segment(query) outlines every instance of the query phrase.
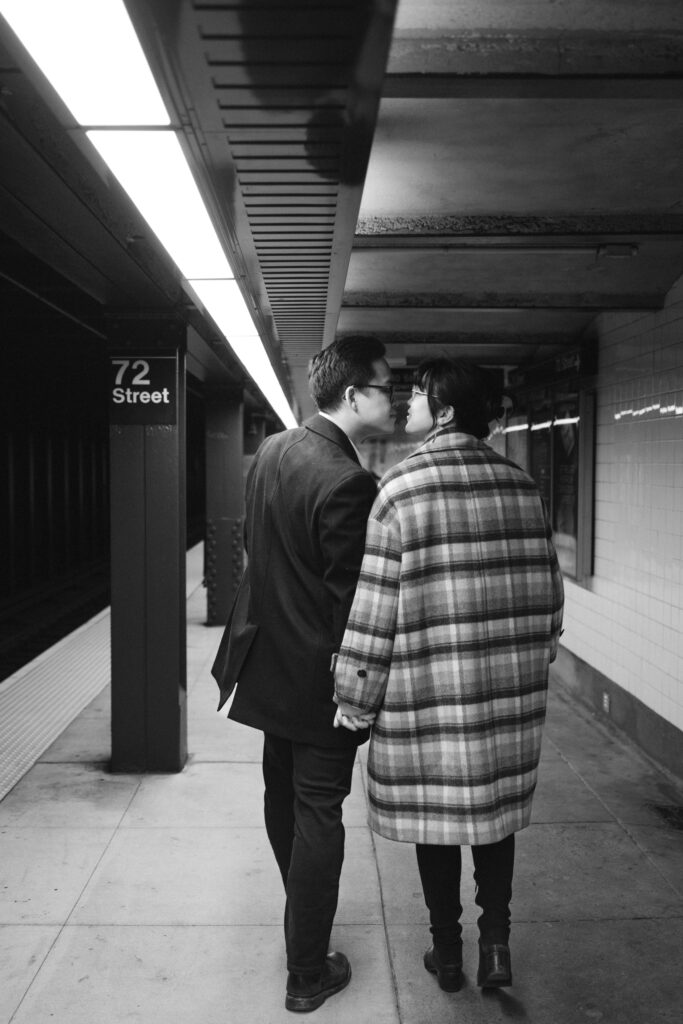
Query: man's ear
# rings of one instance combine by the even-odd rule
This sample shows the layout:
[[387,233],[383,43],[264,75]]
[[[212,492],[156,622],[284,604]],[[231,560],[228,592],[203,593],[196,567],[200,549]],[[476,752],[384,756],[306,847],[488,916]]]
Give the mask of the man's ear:
[[357,411],[356,395],[356,391],[355,386],[351,385],[345,389],[344,396],[344,401],[349,407],[355,411]]

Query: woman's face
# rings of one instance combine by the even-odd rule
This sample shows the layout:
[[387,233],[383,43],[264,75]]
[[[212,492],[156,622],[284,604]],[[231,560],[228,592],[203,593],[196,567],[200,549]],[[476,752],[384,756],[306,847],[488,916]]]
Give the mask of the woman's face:
[[411,397],[408,404],[408,414],[405,426],[405,432],[410,435],[417,434],[424,435],[434,427],[434,420],[429,405],[427,393],[415,384],[412,389]]

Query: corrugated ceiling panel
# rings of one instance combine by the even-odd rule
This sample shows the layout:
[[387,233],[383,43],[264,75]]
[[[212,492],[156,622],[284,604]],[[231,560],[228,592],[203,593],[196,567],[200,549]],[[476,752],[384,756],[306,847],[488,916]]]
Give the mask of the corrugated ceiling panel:
[[[358,23],[349,4],[319,3],[195,4],[206,59],[246,209],[251,232],[276,327],[290,364],[306,362],[322,343],[339,188],[347,93],[358,48]],[[303,357],[295,343],[308,339],[308,346]],[[367,4],[358,3],[358,10],[367,10]]]

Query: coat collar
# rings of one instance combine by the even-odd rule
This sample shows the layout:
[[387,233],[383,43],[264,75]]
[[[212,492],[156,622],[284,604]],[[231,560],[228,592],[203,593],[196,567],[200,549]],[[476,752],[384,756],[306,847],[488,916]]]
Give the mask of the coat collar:
[[445,427],[430,435],[408,458],[436,451],[455,449],[482,449],[487,447],[484,442],[469,434],[461,432],[451,427]]
[[302,424],[305,428],[336,444],[352,459],[360,465],[357,453],[353,445],[344,431],[329,419],[319,414],[316,414]]

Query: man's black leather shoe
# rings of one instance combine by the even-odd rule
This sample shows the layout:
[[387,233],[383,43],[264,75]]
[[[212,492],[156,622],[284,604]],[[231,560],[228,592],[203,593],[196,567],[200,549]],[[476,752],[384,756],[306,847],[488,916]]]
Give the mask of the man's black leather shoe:
[[477,984],[483,988],[509,987],[512,983],[510,951],[508,944],[496,943],[484,943],[479,941],[479,965],[477,979]]
[[285,1009],[296,1012],[310,1012],[321,1006],[327,998],[345,988],[351,979],[351,968],[348,960],[343,953],[334,952],[327,955],[321,974],[312,977],[291,972],[288,975]]
[[443,991],[458,992],[462,985],[462,959],[443,961],[436,948],[432,946],[424,953],[424,966],[431,973],[436,974],[439,985]]

